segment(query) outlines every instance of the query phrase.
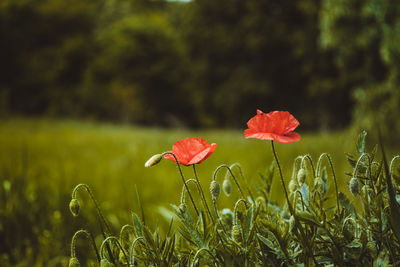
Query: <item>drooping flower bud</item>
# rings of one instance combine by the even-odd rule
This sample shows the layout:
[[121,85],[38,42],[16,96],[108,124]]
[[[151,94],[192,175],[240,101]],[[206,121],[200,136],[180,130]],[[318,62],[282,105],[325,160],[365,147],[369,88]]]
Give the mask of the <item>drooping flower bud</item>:
[[72,267],[80,267],[80,263],[78,259],[75,257],[71,257],[69,261],[69,265],[67,266]]
[[223,224],[228,227],[232,227],[233,219],[233,212],[229,209],[226,208],[222,210],[221,215],[221,219]]
[[224,178],[222,189],[223,187],[223,190],[226,196],[230,196],[232,190],[232,186],[230,181],[227,177],[225,180]]
[[232,228],[231,235],[233,240],[239,243],[240,242],[242,241],[242,232],[241,228],[239,224],[234,224]]
[[349,188],[350,192],[354,195],[352,196],[357,196],[359,192],[359,182],[357,178],[354,177],[350,179],[349,186]]
[[297,189],[297,185],[295,180],[291,179],[293,180],[290,180],[288,187],[290,193],[296,192],[294,191]]
[[306,179],[306,170],[304,168],[300,168],[300,169],[297,174],[297,181],[300,186],[302,186]]
[[150,159],[148,159],[144,165],[147,168],[154,166],[160,162],[162,160],[163,156],[162,154],[155,154],[157,155],[153,155]]
[[213,180],[210,184],[210,190],[211,196],[213,201],[216,201],[218,198],[220,194],[220,187],[219,183],[215,180]]
[[100,267],[114,267],[114,265],[107,260],[109,259],[103,258],[100,262]]
[[71,199],[71,200],[69,204],[69,208],[71,212],[73,215],[74,216],[78,216],[80,208],[80,204],[78,200],[75,198]]

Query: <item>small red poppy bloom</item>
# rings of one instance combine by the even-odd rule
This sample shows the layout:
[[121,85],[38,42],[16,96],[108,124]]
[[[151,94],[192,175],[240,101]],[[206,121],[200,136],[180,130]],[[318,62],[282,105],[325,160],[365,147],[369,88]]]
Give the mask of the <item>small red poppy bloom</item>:
[[268,113],[264,113],[260,110],[257,110],[257,114],[247,122],[248,129],[245,130],[244,133],[245,138],[255,138],[263,140],[274,140],[281,143],[287,143],[296,142],[300,140],[300,135],[292,131],[300,124],[289,112],[285,111],[275,111]]
[[[172,148],[172,153],[178,158],[178,163],[186,166],[200,163],[206,159],[216,150],[217,144],[215,143],[210,144],[205,140],[201,138],[189,138],[183,139],[175,142]],[[163,155],[165,158],[175,162],[175,158],[170,154]]]

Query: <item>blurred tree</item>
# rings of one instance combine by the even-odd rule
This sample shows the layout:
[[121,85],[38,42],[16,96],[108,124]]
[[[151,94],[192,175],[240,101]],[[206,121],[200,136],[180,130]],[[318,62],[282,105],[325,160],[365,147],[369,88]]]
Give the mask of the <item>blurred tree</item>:
[[350,89],[356,103],[354,114],[355,121],[362,127],[366,127],[370,129],[375,129],[379,126],[389,134],[400,133],[400,123],[398,119],[400,115],[400,81],[399,77],[400,59],[400,5],[398,1],[376,0],[342,0],[338,1],[324,0],[321,12],[321,42],[325,49],[332,51],[336,54],[335,66],[338,71],[338,82]]
[[[318,25],[320,2],[313,0],[284,1],[198,0],[190,3],[185,21],[185,34],[193,64],[192,68],[194,103],[202,124],[233,126],[242,126],[244,121],[259,107],[266,110],[285,109],[299,114],[304,125],[314,127],[324,125],[338,126],[348,123],[351,107],[348,103],[350,98],[345,90],[339,90],[332,94],[331,89],[334,85],[331,78],[333,69],[332,54],[321,50],[318,43],[319,29]],[[330,89],[320,90],[321,83]]]

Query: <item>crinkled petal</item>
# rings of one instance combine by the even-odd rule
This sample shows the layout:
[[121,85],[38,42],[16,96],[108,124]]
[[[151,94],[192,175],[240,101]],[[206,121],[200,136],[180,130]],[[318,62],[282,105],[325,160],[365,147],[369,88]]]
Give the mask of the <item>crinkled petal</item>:
[[[172,152],[177,158],[179,163],[183,165],[189,165],[199,163],[206,159],[206,158],[210,156],[216,147],[216,143],[211,145],[205,140],[201,138],[189,138],[176,141],[173,146]],[[164,157],[175,162],[175,158],[170,154],[166,154]]]

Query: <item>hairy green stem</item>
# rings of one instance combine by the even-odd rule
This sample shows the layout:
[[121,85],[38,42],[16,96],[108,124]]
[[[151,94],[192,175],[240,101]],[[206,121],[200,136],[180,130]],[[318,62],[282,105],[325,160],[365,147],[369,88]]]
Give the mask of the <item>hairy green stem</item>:
[[340,213],[340,206],[338,192],[338,187],[337,180],[334,169],[332,161],[330,156],[328,153],[324,153],[322,154],[321,154],[317,163],[317,175],[320,176],[320,168],[321,162],[323,157],[327,158],[328,161],[330,165],[333,177],[334,177],[335,189],[336,198],[337,206],[337,210],[339,215]]
[[201,186],[200,182],[198,178],[195,165],[193,163],[193,169],[194,175],[196,180],[199,193],[205,207],[206,208],[211,220],[213,223],[214,225],[214,220],[213,218],[210,210],[204,195],[204,193]]
[[[243,192],[241,187],[236,178],[231,170],[226,164],[221,164],[223,165],[218,166],[214,172],[213,176],[213,180],[215,181],[217,177],[217,173],[218,173],[220,169],[225,168],[228,170],[231,175],[231,176],[233,179],[241,194],[243,199],[245,199],[246,198]],[[247,204],[246,205],[247,207]]]
[[98,260],[99,263],[101,259],[100,256],[100,255],[97,249],[95,241],[91,233],[86,230],[81,229],[76,232],[75,233],[72,238],[71,243],[71,257],[76,257],[76,239],[77,239],[79,235],[83,235],[90,241],[94,251]]
[[182,171],[178,160],[174,153],[170,152],[165,152],[161,155],[165,156],[163,155],[169,154],[173,156],[177,165],[181,177],[184,185],[187,191],[197,215],[199,215],[199,212],[194,201],[189,189],[186,184],[184,176]]

